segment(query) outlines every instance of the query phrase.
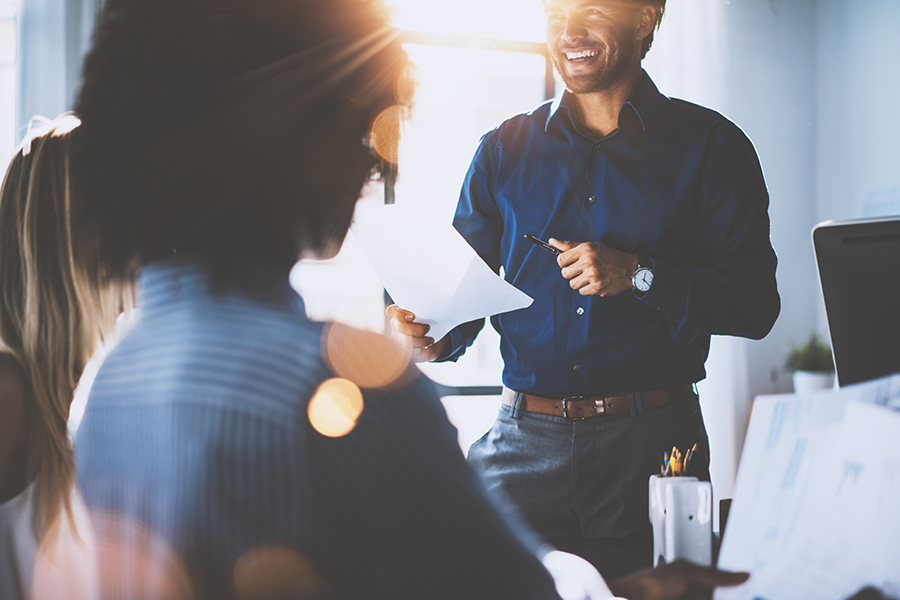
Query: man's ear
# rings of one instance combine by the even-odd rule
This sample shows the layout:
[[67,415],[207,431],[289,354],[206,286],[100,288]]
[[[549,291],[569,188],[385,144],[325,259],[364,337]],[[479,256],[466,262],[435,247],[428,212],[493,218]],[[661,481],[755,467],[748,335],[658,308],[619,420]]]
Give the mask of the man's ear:
[[637,23],[638,27],[635,34],[637,39],[642,40],[652,33],[657,24],[659,16],[659,8],[647,5],[639,9],[637,16]]

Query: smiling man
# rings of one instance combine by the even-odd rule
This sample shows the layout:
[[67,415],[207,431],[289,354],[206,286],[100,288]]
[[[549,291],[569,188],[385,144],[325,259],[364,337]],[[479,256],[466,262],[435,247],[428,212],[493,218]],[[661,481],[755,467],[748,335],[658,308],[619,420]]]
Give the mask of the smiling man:
[[[651,564],[652,544],[647,505],[649,476],[658,473],[665,450],[697,446],[692,475],[708,480],[709,445],[694,384],[704,378],[711,333],[762,339],[772,327],[781,308],[775,280],[776,257],[769,240],[768,194],[753,145],[737,126],[712,110],[661,95],[641,65],[665,10],[665,0],[546,0],[548,50],[567,88],[560,96],[529,113],[515,116],[484,136],[464,182],[453,224],[489,265],[535,299],[529,308],[491,318],[500,336],[504,367],[503,405],[494,427],[471,447],[468,460],[480,471],[486,484],[518,509],[528,523],[557,547],[585,556],[609,579]],[[416,348],[420,360],[457,360],[474,340],[484,321],[467,323],[433,341],[411,313],[395,306],[388,308],[397,337]],[[524,233],[548,240],[562,252],[557,257],[524,239]]]

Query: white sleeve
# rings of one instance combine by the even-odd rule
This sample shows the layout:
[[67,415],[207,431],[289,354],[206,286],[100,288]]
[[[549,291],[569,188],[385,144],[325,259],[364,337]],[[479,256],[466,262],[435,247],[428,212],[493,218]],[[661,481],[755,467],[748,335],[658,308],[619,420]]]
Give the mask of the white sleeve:
[[557,592],[563,600],[624,600],[614,596],[611,592],[600,574],[593,565],[584,559],[575,555],[557,550],[552,550],[544,555],[542,559],[543,564],[553,577]]

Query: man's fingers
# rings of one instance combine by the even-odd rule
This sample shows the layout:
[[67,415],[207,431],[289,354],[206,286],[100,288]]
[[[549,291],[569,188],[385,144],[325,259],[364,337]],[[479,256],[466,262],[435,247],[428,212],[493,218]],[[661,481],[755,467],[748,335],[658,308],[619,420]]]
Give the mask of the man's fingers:
[[416,337],[424,337],[430,329],[430,325],[426,324],[409,322],[395,318],[391,318],[391,326],[393,330],[407,336]]
[[577,264],[570,264],[561,269],[561,273],[564,279],[571,280],[577,277],[583,273],[583,269]]
[[572,290],[579,290],[587,286],[591,283],[589,279],[583,276],[579,276],[570,280],[569,284]]
[[397,343],[407,348],[415,350],[428,347],[434,343],[432,337],[416,337],[405,335],[394,329],[391,334],[391,338]]
[[414,348],[425,348],[430,346],[434,344],[433,338],[429,337],[406,337],[406,344]]
[[568,267],[579,259],[579,253],[568,252],[580,245],[566,241],[560,241],[553,238],[550,238],[548,242],[550,245],[563,251],[557,256],[557,263],[562,268]]
[[711,597],[715,588],[739,585],[749,578],[749,573],[723,571],[710,567],[703,567],[681,559],[610,583],[610,588],[616,595],[636,600],[705,600]]
[[730,587],[740,585],[746,582],[749,578],[750,574],[746,572],[728,572],[715,570],[715,572],[710,575],[709,584],[716,587]]
[[886,600],[887,598],[879,589],[872,587],[865,587],[857,592],[854,596],[853,596],[848,600]]
[[385,309],[385,312],[388,317],[400,321],[412,322],[415,321],[415,314],[408,310],[402,308],[395,304],[392,304]]
[[425,335],[431,327],[426,324],[406,323],[391,319],[392,337],[398,342],[408,347],[417,348],[425,347],[434,343],[433,338]]
[[732,572],[724,571],[711,567],[704,567],[685,561],[680,560],[672,563],[673,568],[677,569],[681,569],[686,577],[693,585],[711,588],[718,587],[729,587],[739,585],[749,580],[750,574],[745,572]]
[[412,355],[414,361],[418,362],[430,362],[440,357],[449,343],[449,336],[445,335],[442,339],[438,341],[421,348],[412,348]]
[[564,252],[573,248],[579,244],[568,241],[562,241],[551,237],[548,241],[550,245],[563,251]]
[[418,362],[429,362],[433,360],[438,357],[438,353],[435,346],[431,345],[427,347],[420,349],[413,349],[414,359]]

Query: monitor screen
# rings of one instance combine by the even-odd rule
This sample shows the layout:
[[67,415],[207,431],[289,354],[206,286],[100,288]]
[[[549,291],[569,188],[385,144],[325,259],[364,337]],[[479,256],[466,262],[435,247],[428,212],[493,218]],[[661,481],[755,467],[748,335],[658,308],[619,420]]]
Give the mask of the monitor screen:
[[900,372],[900,216],[891,218],[822,223],[814,228],[812,235],[824,300],[839,386],[844,386]]

